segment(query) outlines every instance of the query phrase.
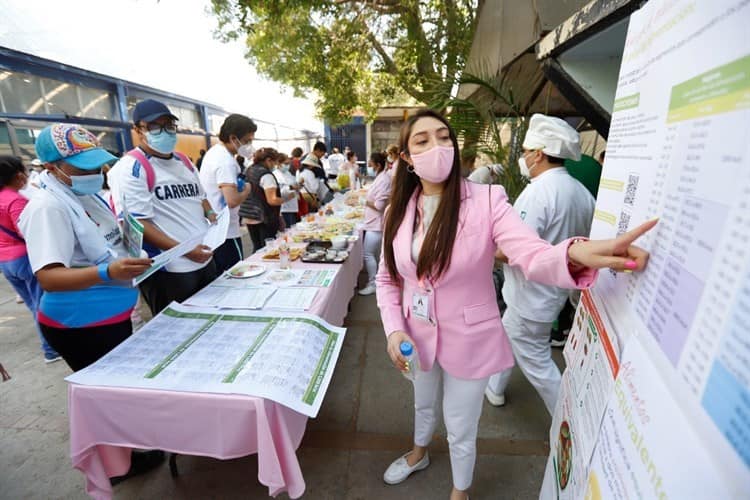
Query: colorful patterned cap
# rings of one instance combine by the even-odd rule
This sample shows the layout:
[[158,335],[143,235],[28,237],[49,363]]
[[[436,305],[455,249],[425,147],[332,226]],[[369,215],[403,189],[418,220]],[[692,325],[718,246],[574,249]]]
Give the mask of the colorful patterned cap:
[[35,144],[36,153],[40,160],[46,163],[62,160],[79,169],[88,170],[96,169],[109,162],[118,159],[100,147],[97,139],[92,133],[78,125],[72,124],[58,123],[45,127],[40,133]]

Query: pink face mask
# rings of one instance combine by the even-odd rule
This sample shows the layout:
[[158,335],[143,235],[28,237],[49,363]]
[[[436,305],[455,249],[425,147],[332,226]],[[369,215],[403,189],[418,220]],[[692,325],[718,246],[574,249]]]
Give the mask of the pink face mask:
[[420,178],[432,183],[440,183],[445,181],[449,176],[452,170],[455,151],[453,146],[436,146],[431,149],[423,153],[415,154],[411,155],[414,171]]

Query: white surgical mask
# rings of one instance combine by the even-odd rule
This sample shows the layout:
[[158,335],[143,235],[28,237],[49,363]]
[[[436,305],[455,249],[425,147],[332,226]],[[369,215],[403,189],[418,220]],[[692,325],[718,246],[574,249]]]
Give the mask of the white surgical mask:
[[518,159],[518,163],[520,172],[523,177],[530,179],[531,177],[531,172],[538,164],[533,165],[530,167],[526,164],[525,156],[521,155]]
[[245,144],[241,144],[239,140],[236,140],[236,146],[233,140],[233,144],[237,149],[237,154],[244,157],[252,162],[255,151],[255,148],[253,147],[251,141]]
[[101,172],[93,174],[83,175],[69,175],[59,168],[57,170],[71,181],[70,189],[77,195],[90,195],[98,193],[102,189],[104,178],[104,176]]

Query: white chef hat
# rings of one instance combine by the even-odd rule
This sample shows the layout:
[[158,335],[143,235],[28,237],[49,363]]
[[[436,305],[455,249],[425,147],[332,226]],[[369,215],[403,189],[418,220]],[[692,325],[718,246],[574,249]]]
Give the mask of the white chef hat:
[[541,114],[533,114],[530,120],[528,129],[523,142],[523,148],[530,150],[539,150],[552,157],[579,161],[581,156],[580,145],[580,137],[578,132],[562,119]]

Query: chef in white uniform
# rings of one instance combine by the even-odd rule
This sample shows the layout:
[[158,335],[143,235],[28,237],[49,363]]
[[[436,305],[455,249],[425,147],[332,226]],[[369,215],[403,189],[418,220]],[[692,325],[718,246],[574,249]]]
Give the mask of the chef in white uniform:
[[[580,140],[578,132],[561,119],[535,113],[531,118],[519,162],[521,173],[531,181],[515,202],[514,207],[526,224],[535,230],[542,239],[554,244],[575,236],[589,234],[595,205],[594,198],[580,182],[569,175],[563,164],[564,159],[580,160]],[[552,359],[549,338],[552,325],[563,307],[568,296],[567,290],[527,281],[520,269],[512,267],[506,263],[503,270],[505,278],[502,294],[508,307],[502,320],[510,341],[517,364],[541,396],[550,415],[554,410],[561,381],[561,373]],[[488,401],[496,407],[505,403],[505,391],[512,368],[491,377],[485,392]]]

